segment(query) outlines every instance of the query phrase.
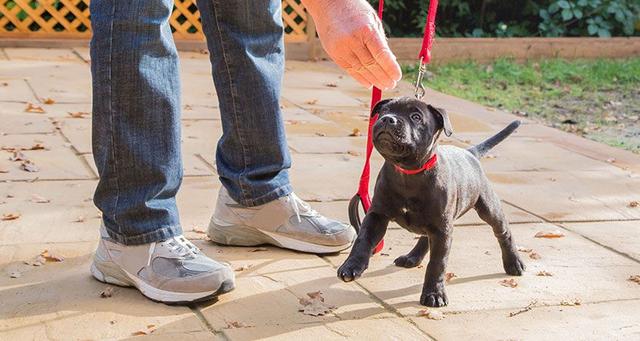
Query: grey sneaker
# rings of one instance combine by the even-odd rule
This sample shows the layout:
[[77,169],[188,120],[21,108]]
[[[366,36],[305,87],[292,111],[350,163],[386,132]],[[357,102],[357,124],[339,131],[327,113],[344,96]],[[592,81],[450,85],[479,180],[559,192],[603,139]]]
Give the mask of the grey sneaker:
[[109,238],[104,227],[101,227],[101,238],[91,266],[91,273],[99,281],[121,286],[134,286],[144,295],[153,300],[171,304],[181,304],[207,300],[234,289],[235,278],[232,269],[207,257],[194,245],[182,236],[178,236],[161,242],[132,246],[122,245]]
[[306,203],[293,193],[263,205],[254,207],[247,207],[239,204],[230,197],[226,189],[222,187],[219,193],[215,210],[208,229],[208,235],[211,240],[219,244],[242,246],[252,246],[264,244],[270,244],[299,251],[313,253],[331,253],[340,251],[350,247],[356,236],[356,232],[350,225],[326,218],[315,211]]

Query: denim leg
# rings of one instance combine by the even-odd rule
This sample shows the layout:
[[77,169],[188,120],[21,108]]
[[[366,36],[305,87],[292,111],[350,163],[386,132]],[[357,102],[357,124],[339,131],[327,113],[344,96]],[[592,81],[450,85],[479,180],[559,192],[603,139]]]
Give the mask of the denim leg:
[[222,184],[228,189],[230,196],[243,205],[252,206],[260,205],[291,193],[288,172],[291,162],[286,140],[279,100],[284,69],[284,35],[280,0],[197,0],[210,53],[214,80],[218,96],[223,129],[223,135],[218,144],[216,155],[217,168]]
[[182,233],[180,225],[175,196],[181,183],[182,171],[180,148],[180,88],[178,58],[168,21],[173,7],[173,0],[141,0],[129,1],[107,0],[91,0],[90,5],[93,34],[91,45],[91,68],[93,80],[93,153],[100,177],[94,198],[95,205],[102,211],[104,224],[110,236],[118,242],[131,245],[148,243],[163,240]]

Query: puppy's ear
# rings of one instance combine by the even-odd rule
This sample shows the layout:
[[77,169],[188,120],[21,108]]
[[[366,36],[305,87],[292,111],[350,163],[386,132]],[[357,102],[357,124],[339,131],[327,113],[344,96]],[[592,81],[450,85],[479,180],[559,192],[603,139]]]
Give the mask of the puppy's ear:
[[433,107],[432,105],[428,105],[429,110],[435,117],[440,119],[441,120],[442,128],[444,132],[447,137],[451,136],[453,132],[452,126],[450,121],[448,115],[444,109],[440,108]]
[[370,114],[372,116],[379,113],[382,108],[392,100],[393,99],[385,99],[377,102],[377,103],[372,110]]

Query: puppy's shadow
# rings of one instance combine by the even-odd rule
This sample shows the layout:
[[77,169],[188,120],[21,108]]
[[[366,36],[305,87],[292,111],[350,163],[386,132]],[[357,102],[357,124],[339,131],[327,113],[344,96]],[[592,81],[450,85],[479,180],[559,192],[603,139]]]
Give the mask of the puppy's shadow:
[[449,286],[459,284],[483,280],[493,279],[497,279],[510,277],[512,277],[505,273],[494,273],[492,274],[487,274],[474,276],[464,277],[456,277],[450,280],[446,285]]

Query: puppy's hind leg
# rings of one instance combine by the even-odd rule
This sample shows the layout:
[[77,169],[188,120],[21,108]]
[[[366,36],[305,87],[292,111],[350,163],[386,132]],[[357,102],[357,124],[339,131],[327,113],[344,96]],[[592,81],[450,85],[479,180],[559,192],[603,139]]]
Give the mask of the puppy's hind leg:
[[429,250],[429,244],[428,237],[424,236],[419,238],[417,243],[411,251],[407,254],[399,257],[394,260],[394,264],[400,267],[411,268],[416,266],[420,264]]
[[491,226],[501,248],[504,269],[507,274],[521,276],[526,267],[518,255],[517,249],[510,230],[508,222],[503,212],[501,203],[496,193],[488,187],[480,196],[475,208],[480,218]]

